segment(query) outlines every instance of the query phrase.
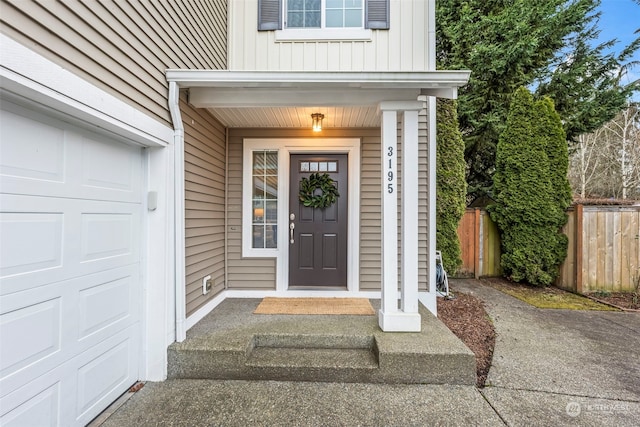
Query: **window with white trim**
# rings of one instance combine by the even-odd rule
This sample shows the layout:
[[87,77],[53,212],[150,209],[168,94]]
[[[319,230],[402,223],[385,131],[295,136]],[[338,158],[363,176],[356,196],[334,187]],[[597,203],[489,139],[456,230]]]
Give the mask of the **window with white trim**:
[[[287,33],[294,38],[338,39],[341,34],[344,39],[371,37],[369,32],[364,30],[388,30],[390,26],[390,0],[258,0],[258,31],[276,31],[276,35],[285,38]],[[303,31],[311,33],[305,37],[295,33],[299,31]]]
[[278,196],[278,152],[271,150],[257,150],[252,152],[252,163],[251,172],[252,180],[251,235],[252,233],[251,245],[252,249],[277,249]]
[[363,0],[286,0],[285,5],[285,28],[364,28],[364,13]]
[[286,163],[279,145],[279,140],[245,139],[243,143],[242,204],[242,257],[259,257],[276,258],[282,249],[287,247],[283,239],[279,225],[286,223],[286,212],[282,212],[285,187],[282,180],[286,179]]

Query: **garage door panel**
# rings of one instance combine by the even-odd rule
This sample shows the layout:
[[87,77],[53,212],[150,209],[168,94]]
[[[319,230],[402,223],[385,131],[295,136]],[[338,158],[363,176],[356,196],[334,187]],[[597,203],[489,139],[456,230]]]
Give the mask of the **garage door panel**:
[[140,309],[142,294],[141,271],[143,196],[145,185],[144,155],[142,148],[82,129],[47,116],[44,110],[32,111],[4,101],[0,110],[0,322],[0,425],[84,425],[97,415],[138,379],[141,323]]
[[[115,142],[103,136],[70,127],[63,129],[48,122],[46,117],[29,118],[22,114],[1,110],[0,115],[0,163],[1,191],[7,194],[46,195],[50,197],[87,199],[139,203],[144,181],[142,147]],[[17,107],[16,111],[25,112]]]
[[[40,301],[26,307],[21,307],[0,315],[0,360],[2,360],[2,369],[0,373],[0,378],[4,378],[28,366],[51,357],[55,353],[61,351],[61,306],[62,298],[53,298],[49,300]],[[3,309],[12,303],[3,301]]]
[[134,212],[126,213],[90,213],[84,212],[81,216],[82,243],[81,246],[81,262],[104,260],[109,258],[118,257],[125,257],[136,252],[135,243],[134,227],[138,219]]
[[[4,399],[6,403],[2,408],[0,415],[0,425],[8,427],[41,426],[56,426],[61,425],[60,420],[61,396],[61,383],[57,381],[53,384],[37,384],[37,387],[32,386],[28,391],[37,390],[42,390],[35,394],[29,393],[16,393]],[[15,408],[5,413],[5,406]],[[44,383],[43,378],[40,378],[40,383]]]
[[92,359],[78,369],[77,376],[78,391],[77,396],[77,406],[80,417],[86,414],[102,400],[108,395],[124,386],[128,386],[137,380],[129,368],[136,353],[135,346],[131,339],[127,337],[109,349],[102,348],[97,352],[98,356]]
[[118,322],[124,322],[127,318],[136,317],[133,305],[136,301],[135,295],[137,278],[130,275],[122,277],[82,289],[79,293],[78,336],[80,341],[86,340],[93,335],[110,327],[118,328]]
[[[80,182],[91,191],[116,191],[121,193],[120,197],[127,193],[139,194],[141,189],[140,160],[139,149],[121,144],[108,143],[87,137],[82,137],[81,141],[82,147],[82,178]],[[115,169],[113,165],[119,165]]]
[[34,379],[34,380],[4,396],[0,402],[0,425],[29,426],[60,426],[85,425],[94,418],[130,386],[137,381],[137,372],[124,366],[132,367],[136,365],[139,351],[137,345],[139,337],[134,326],[132,326]]
[[64,180],[65,160],[65,131],[61,128],[27,118],[21,115],[10,112],[3,112],[0,116],[0,174],[28,180],[47,181],[61,184]]
[[[124,203],[10,195],[0,195],[0,231],[2,235],[0,276],[3,280],[0,294],[4,295],[88,274],[96,271],[117,268],[139,262],[140,254],[140,206]],[[65,235],[64,229],[75,231]]]
[[137,308],[140,304],[139,275],[136,265],[110,270],[1,297],[0,306],[2,311],[0,315],[0,342],[2,346],[2,368],[0,380],[0,395],[4,395],[20,386],[31,381],[77,354],[89,350],[123,330],[140,323],[140,314]]
[[2,277],[16,275],[36,271],[46,270],[62,266],[63,252],[63,234],[64,216],[63,212],[53,213],[25,212],[17,213],[0,212],[0,233],[3,237],[3,243],[0,248],[0,273]]

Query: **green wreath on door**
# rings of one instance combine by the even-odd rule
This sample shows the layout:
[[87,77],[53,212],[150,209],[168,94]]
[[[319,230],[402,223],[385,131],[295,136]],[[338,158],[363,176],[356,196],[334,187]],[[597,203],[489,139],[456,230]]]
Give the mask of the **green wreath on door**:
[[[338,190],[333,179],[327,174],[312,173],[308,178],[304,177],[301,179],[299,187],[299,201],[306,207],[318,208],[323,209],[329,207],[334,204],[339,196]],[[315,194],[317,190],[321,190],[320,194]]]

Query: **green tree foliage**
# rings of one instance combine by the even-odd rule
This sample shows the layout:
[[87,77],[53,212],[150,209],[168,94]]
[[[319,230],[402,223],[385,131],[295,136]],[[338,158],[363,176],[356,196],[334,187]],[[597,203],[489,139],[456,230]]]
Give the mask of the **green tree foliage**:
[[501,232],[502,252],[501,265],[505,276],[517,282],[524,281],[533,285],[544,286],[553,283],[557,276],[559,266],[566,256],[567,239],[559,230],[566,222],[565,211],[572,199],[567,178],[568,158],[565,135],[559,115],[555,112],[552,101],[547,98],[535,103],[530,92],[524,88],[519,88],[514,95],[508,115],[505,131],[499,137],[496,156],[496,172],[494,178],[494,196],[496,203],[490,207],[490,213]]
[[465,142],[465,156],[468,168],[467,177],[471,198],[483,195],[490,190],[495,169],[496,143],[504,128],[512,94],[520,86],[537,86],[539,95],[547,95],[554,99],[566,127],[569,139],[586,130],[592,130],[609,120],[621,109],[632,88],[619,88],[616,73],[630,64],[623,64],[638,48],[638,43],[633,44],[617,58],[603,53],[613,42],[595,47],[591,43],[598,34],[596,28],[599,15],[595,12],[600,0],[439,0],[436,5],[437,41],[437,56],[439,67],[447,69],[471,69],[470,83],[459,91],[458,115]]
[[462,265],[460,243],[457,232],[458,225],[465,211],[466,190],[465,175],[464,144],[459,128],[455,101],[443,99],[437,99],[437,146],[436,155],[437,159],[436,180],[436,234],[437,248],[442,252],[443,264],[446,271],[452,274]]
[[588,25],[579,32],[567,37],[565,46],[556,56],[551,66],[544,71],[536,91],[537,95],[547,95],[553,98],[556,109],[563,119],[565,132],[569,141],[575,141],[579,135],[591,132],[612,119],[626,106],[629,98],[640,86],[638,82],[623,83],[623,77],[638,62],[629,60],[640,46],[640,38],[636,39],[618,55],[608,52],[615,44],[615,40],[593,45],[600,32],[592,20]]

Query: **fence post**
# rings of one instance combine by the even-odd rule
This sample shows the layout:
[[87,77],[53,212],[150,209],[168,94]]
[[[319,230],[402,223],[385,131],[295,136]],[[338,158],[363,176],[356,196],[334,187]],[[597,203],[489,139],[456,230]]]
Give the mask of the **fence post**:
[[479,208],[475,208],[475,220],[474,225],[475,229],[474,236],[474,276],[477,280],[480,276],[480,243],[481,245],[480,239],[480,235],[481,217]]
[[583,293],[583,238],[584,233],[583,226],[583,204],[577,204],[575,212],[576,217],[575,222],[575,248],[576,252],[575,263],[575,267],[576,293]]

